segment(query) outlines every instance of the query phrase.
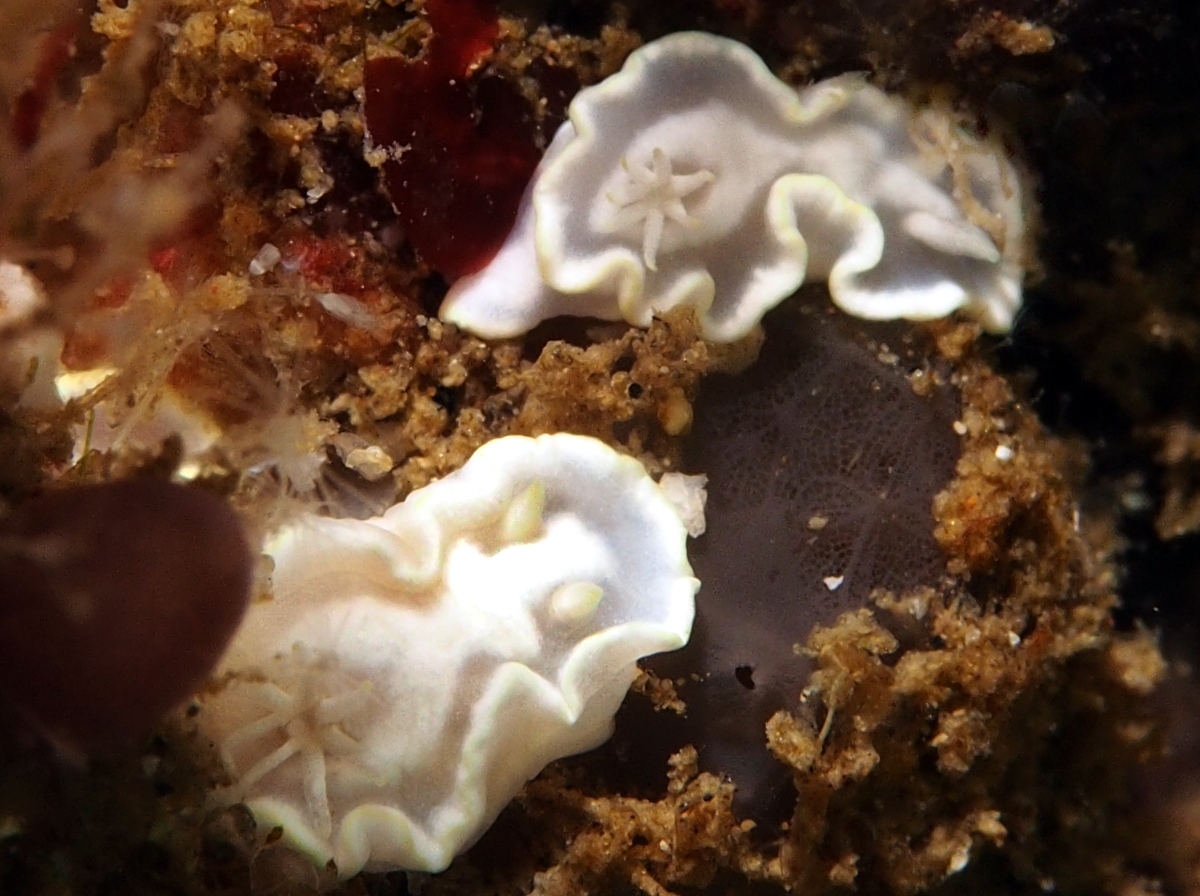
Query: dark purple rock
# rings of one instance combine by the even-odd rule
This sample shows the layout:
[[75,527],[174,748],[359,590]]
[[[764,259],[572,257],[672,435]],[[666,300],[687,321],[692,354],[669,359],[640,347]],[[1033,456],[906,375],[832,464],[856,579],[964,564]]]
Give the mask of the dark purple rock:
[[0,521],[0,693],[66,752],[84,753],[115,746],[150,729],[162,715],[193,692],[208,675],[241,620],[247,604],[254,561],[239,519],[222,501],[201,492],[157,480],[137,479],[118,483],[55,490],[25,503]]

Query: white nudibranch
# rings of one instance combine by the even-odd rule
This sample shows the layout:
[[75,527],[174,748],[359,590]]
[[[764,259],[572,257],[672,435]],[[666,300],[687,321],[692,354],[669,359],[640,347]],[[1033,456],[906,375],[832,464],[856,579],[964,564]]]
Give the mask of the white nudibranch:
[[749,47],[714,35],[692,32],[669,35],[634,52],[619,73],[578,94],[526,191],[513,231],[489,266],[454,283],[440,312],[443,318],[488,339],[518,335],[557,315],[589,316],[647,326],[653,316],[681,305],[695,306],[706,339],[738,340],[806,279],[827,279],[833,300],[845,311],[869,319],[941,317],[963,307],[993,331],[1007,331],[1020,304],[1027,243],[1022,183],[998,140],[973,137],[942,107],[919,110],[868,85],[860,75],[844,75],[796,91],[776,78]]
[[557,433],[535,439],[515,436],[488,442],[458,471],[417,491],[380,517],[364,521],[310,517],[280,533],[267,548],[274,561],[272,599],[254,604],[218,670],[219,690],[203,699],[198,723],[217,748],[232,783],[218,795],[226,802],[245,802],[266,829],[282,825],[285,841],[323,867],[332,858],[342,878],[367,870],[439,871],[480,835],[527,780],[556,758],[591,749],[606,740],[641,657],[685,645],[691,631],[697,582],[686,558],[684,527],[675,509],[640,464],[591,438]]

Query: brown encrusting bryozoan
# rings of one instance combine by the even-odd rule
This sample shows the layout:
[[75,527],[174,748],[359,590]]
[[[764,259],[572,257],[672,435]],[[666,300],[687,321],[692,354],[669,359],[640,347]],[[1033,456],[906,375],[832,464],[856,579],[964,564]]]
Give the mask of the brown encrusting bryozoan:
[[[574,896],[620,892],[1091,893],[1200,892],[1191,787],[1159,814],[1139,814],[1147,787],[1131,770],[1158,755],[1162,707],[1148,701],[1162,677],[1179,674],[1144,628],[1113,624],[1117,597],[1152,620],[1159,593],[1139,557],[1168,558],[1177,631],[1194,633],[1194,595],[1179,596],[1195,574],[1196,430],[1195,178],[1195,15],[1165,0],[1057,4],[1003,0],[905,0],[890,4],[702,0],[685,4],[573,1],[499,6],[494,47],[475,47],[458,91],[477,101],[482,84],[529,107],[528,133],[540,150],[577,89],[613,73],[635,46],[674,30],[705,28],[744,40],[791,84],[860,69],[888,90],[952,96],[970,118],[987,108],[1026,138],[1045,186],[1047,280],[999,357],[972,327],[950,322],[922,328],[901,364],[915,395],[946,387],[957,394],[958,467],[931,507],[945,567],[900,584],[802,636],[794,673],[807,685],[762,728],[760,761],[795,781],[785,825],[753,824],[735,808],[736,780],[721,779],[689,745],[616,783],[644,733],[631,719],[683,710],[674,682],[644,675],[629,698],[616,739],[597,755],[559,762],[537,777],[476,846],[437,878],[357,878],[341,888],[356,896],[424,889],[428,896]],[[436,0],[99,0],[82,16],[67,2],[0,1],[0,96],[9,121],[0,134],[0,260],[24,263],[45,287],[46,305],[21,325],[0,324],[0,389],[0,501],[7,512],[49,484],[107,482],[141,471],[174,476],[227,497],[257,534],[300,507],[366,516],[454,469],[490,437],[566,430],[597,436],[658,472],[685,468],[683,447],[706,376],[752,362],[756,341],[719,351],[701,341],[689,317],[668,317],[644,331],[602,323],[551,321],[523,340],[483,343],[434,318],[448,284],[413,220],[400,220],[380,183],[387,156],[365,144],[362,99],[367,58],[423,59],[434,37]],[[330,887],[335,875],[295,863],[237,807],[211,812],[204,795],[222,777],[210,747],[190,734],[185,712],[134,752],[70,773],[0,723],[0,893],[264,894]],[[57,410],[20,402],[24,385],[50,372],[109,377]],[[997,372],[1014,361],[1036,368],[1032,383]]]
[[868,323],[850,318],[806,294],[787,301],[764,320],[765,342],[755,364],[736,376],[710,375],[701,385],[694,425],[685,442],[684,469],[708,474],[707,532],[695,542],[690,556],[702,586],[692,640],[684,650],[649,659],[644,665],[659,675],[677,678],[676,692],[689,706],[675,733],[676,746],[689,742],[699,748],[701,768],[727,775],[739,784],[735,805],[741,813],[762,821],[790,808],[794,798],[785,768],[762,749],[765,722],[779,709],[797,710],[813,666],[792,650],[818,625],[832,625],[843,613],[867,605],[871,592],[940,584],[947,563],[933,536],[932,500],[953,475],[960,440],[953,427],[959,412],[956,394],[927,360],[927,341],[906,324]]

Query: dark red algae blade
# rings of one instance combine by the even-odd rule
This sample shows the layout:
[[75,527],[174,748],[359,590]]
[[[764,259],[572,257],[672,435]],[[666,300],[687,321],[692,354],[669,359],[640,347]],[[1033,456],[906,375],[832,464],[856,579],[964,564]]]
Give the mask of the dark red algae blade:
[[[866,606],[875,587],[896,590],[940,582],[946,563],[933,537],[932,500],[951,478],[960,449],[952,426],[960,410],[950,387],[935,387],[927,398],[915,393],[906,376],[903,341],[914,333],[909,324],[867,324],[793,297],[766,318],[766,341],[759,360],[739,376],[714,375],[704,381],[685,450],[685,470],[708,475],[707,531],[688,551],[701,585],[692,640],[683,650],[650,658],[646,665],[661,676],[687,679],[677,691],[688,707],[684,719],[666,711],[651,715],[638,697],[626,701],[617,736],[634,741],[626,754],[655,767],[660,776],[666,752],[690,742],[698,748],[702,768],[728,775],[738,787],[735,809],[761,821],[782,821],[791,812],[790,772],[766,750],[765,722],[780,708],[794,708],[813,668],[810,659],[794,654],[793,645],[805,643],[815,625],[831,626],[842,613]],[[902,357],[898,367],[879,361],[883,343]]]
[[29,86],[16,97],[11,114],[10,129],[14,141],[21,150],[29,150],[37,140],[41,129],[42,118],[50,102],[55,81],[75,52],[76,39],[81,25],[81,18],[72,15],[42,37],[38,57]]
[[117,746],[148,731],[165,713],[192,694],[210,673],[239,624],[247,606],[254,563],[240,519],[223,501],[193,489],[152,479],[135,479],[111,484],[63,488],[25,502],[0,521],[0,707],[7,701],[68,754],[86,754]]
[[541,155],[536,142],[538,128],[534,110],[513,84],[495,75],[478,76],[476,70],[498,36],[498,19],[494,4],[480,0],[428,0],[425,7],[433,34],[419,60],[383,56],[368,60],[364,70],[364,117],[371,144],[390,153],[383,167],[384,183],[409,242],[422,259],[449,280],[480,270],[496,254],[514,224],[520,199]]

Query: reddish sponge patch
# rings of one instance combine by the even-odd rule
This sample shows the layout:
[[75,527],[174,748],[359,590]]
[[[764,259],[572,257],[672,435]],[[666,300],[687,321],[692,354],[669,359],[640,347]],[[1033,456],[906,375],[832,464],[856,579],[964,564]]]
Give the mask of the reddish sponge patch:
[[68,752],[88,753],[114,746],[149,730],[163,714],[189,696],[207,677],[240,622],[247,605],[253,560],[238,516],[217,498],[174,484],[143,479],[55,491],[24,504],[0,521],[0,694]]
[[449,279],[478,271],[491,259],[511,230],[522,194],[541,156],[536,144],[537,120],[530,105],[510,82],[495,76],[476,77],[472,75],[491,49],[499,30],[494,6],[485,0],[428,0],[426,8],[433,34],[422,57],[415,61],[393,57],[369,59],[364,72],[366,126],[373,144],[392,155],[383,167],[385,185],[410,244],[426,262]]
[[13,106],[10,125],[13,138],[18,147],[24,150],[30,149],[37,140],[40,132],[42,119],[51,98],[54,82],[75,52],[75,43],[81,20],[72,16],[43,37],[37,63],[28,86],[16,99]]

